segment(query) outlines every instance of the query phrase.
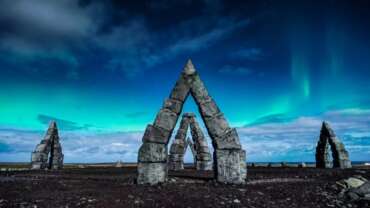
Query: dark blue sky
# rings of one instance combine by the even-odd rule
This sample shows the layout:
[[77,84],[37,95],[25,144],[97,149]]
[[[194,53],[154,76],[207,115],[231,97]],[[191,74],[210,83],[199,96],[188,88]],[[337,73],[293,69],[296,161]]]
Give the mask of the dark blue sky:
[[[358,151],[358,159],[370,156],[369,148],[363,138],[369,138],[364,129],[369,129],[368,111],[370,107],[370,39],[370,2],[365,0],[349,1],[207,1],[89,1],[3,0],[0,5],[0,129],[14,129],[6,134],[24,135],[27,131],[43,131],[48,119],[56,119],[64,130],[80,135],[96,136],[100,133],[142,132],[147,124],[152,122],[156,113],[177,79],[187,59],[191,58],[211,94],[232,125],[239,128],[242,133],[255,124],[262,125],[273,122],[282,125],[300,124],[301,119],[312,118],[319,131],[321,119],[328,118],[335,124],[347,119],[350,113],[358,123],[351,123],[351,132],[343,131],[343,137],[349,138],[347,134],[361,132],[361,140],[354,140],[354,146],[365,145],[365,150],[353,148],[353,152]],[[21,150],[17,142],[9,142],[8,137],[0,136],[0,153],[8,154]],[[242,138],[248,152],[248,141],[255,142],[250,134]],[[188,102],[185,111],[197,111],[194,103]],[[264,157],[256,155],[251,157],[257,160],[270,160],[267,152]],[[310,133],[307,137],[313,146],[316,134]],[[132,152],[122,158],[134,158],[136,153]],[[102,149],[102,156],[95,159],[102,160],[107,157]],[[128,145],[125,141],[113,140],[117,143]],[[131,136],[139,141],[141,136]],[[291,157],[280,155],[282,159]],[[311,158],[308,153],[304,157]]]

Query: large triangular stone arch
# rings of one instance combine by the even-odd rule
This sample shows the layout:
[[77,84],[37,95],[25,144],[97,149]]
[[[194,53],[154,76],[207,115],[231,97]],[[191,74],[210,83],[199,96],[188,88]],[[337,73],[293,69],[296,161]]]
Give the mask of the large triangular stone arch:
[[[335,134],[333,130],[328,123],[324,121],[320,132],[320,137],[316,149],[316,156],[315,154],[316,162],[316,167],[319,168],[343,168],[341,169],[347,168],[351,168],[351,162],[349,159],[349,155],[343,144]],[[330,159],[330,149],[332,154],[332,162]]]
[[230,128],[228,123],[212,98],[209,94],[190,60],[189,60],[170,94],[169,98],[165,100],[162,108],[157,115],[153,124],[147,126],[143,138],[143,143],[139,149],[138,158],[138,175],[137,182],[140,184],[158,184],[166,181],[167,177],[167,146],[170,138],[182,109],[183,105],[190,93],[192,95],[198,107],[201,116],[212,142],[214,149],[214,169],[217,181],[224,183],[237,184],[245,183],[246,173],[246,155],[244,150],[242,149],[236,129]]
[[31,169],[61,169],[63,166],[63,162],[64,156],[62,152],[62,148],[60,142],[57,125],[55,121],[51,121],[48,128],[47,132],[42,141],[38,144],[34,150],[31,155]]

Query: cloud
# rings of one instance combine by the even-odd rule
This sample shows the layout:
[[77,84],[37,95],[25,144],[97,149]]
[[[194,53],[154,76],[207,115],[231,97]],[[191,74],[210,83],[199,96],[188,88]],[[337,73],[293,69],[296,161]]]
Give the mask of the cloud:
[[[211,4],[207,1],[201,3],[202,7],[206,8],[202,13],[194,16],[186,15],[178,20],[170,22],[170,26],[156,29],[142,11],[132,11],[122,6],[116,7],[114,2],[89,2],[81,3],[72,0],[58,1],[37,0],[32,2],[21,0],[16,2],[5,0],[0,3],[0,28],[6,28],[0,30],[0,51],[4,51],[10,56],[0,57],[0,61],[10,64],[14,68],[43,72],[53,70],[61,70],[66,71],[65,78],[72,79],[79,79],[83,70],[81,69],[92,54],[99,54],[103,65],[102,69],[115,72],[121,72],[127,77],[134,77],[142,72],[185,53],[187,54],[207,49],[233,34],[234,32],[247,26],[251,22],[247,19],[240,19],[233,16],[225,16],[215,12],[222,8],[222,3]],[[149,7],[157,12],[179,5],[191,6],[191,2],[168,4],[164,1],[150,3]],[[19,60],[24,63],[19,65]],[[14,58],[14,62],[8,60]]]
[[279,119],[280,115],[273,115],[269,116],[262,122],[238,128],[239,135],[244,148],[246,148],[249,160],[254,161],[310,161],[314,161],[315,148],[320,132],[322,121],[325,120],[329,122],[337,135],[345,145],[350,154],[351,160],[366,160],[370,155],[370,145],[368,141],[370,141],[370,114],[369,110],[363,109],[344,109],[346,110],[331,111],[315,116],[300,117],[285,119]]
[[239,50],[232,53],[231,54],[230,56],[233,58],[239,58],[254,61],[261,60],[263,57],[263,53],[261,49],[259,48],[245,48],[240,50]]
[[89,40],[89,36],[95,32],[96,26],[94,19],[92,18],[93,8],[86,9],[78,5],[77,1],[70,0],[62,1],[54,1],[40,0],[32,1],[22,0],[16,1],[6,0],[0,2],[0,52],[7,54],[0,57],[2,64],[13,70],[21,70],[27,72],[37,72],[42,77],[46,73],[64,71],[64,77],[73,80],[79,78],[79,72],[80,62],[78,53],[86,47],[86,40]]
[[[247,152],[247,161],[273,161],[277,162],[284,161],[314,161],[315,148],[319,137],[322,121],[325,120],[329,122],[337,135],[343,142],[350,155],[350,159],[354,161],[367,160],[370,156],[370,110],[362,109],[345,109],[347,110],[330,111],[320,115],[283,119],[274,119],[286,116],[276,115],[267,116],[262,122],[242,127],[237,128],[238,133],[243,147]],[[60,131],[61,141],[66,162],[110,162],[120,160],[127,162],[137,162],[137,153],[142,141],[143,132],[110,132],[90,131],[82,130],[68,130]],[[0,128],[0,161],[29,161],[30,154],[43,137],[45,132]],[[185,159],[186,163],[192,161],[191,153],[187,153]],[[204,133],[210,146],[211,144],[208,134]]]
[[[218,17],[217,20],[201,16],[192,18],[182,22],[172,28],[167,30],[154,32],[148,29],[148,26],[144,20],[132,20],[124,29],[118,28],[109,35],[114,37],[108,39],[112,46],[120,53],[111,53],[113,56],[106,67],[110,69],[124,71],[129,77],[133,77],[144,70],[183,54],[188,54],[206,49],[216,44],[221,40],[228,37],[235,31],[247,26],[250,20],[240,20],[230,17]],[[98,37],[97,41],[104,45],[108,45],[102,37]],[[130,43],[122,46],[117,48],[117,43]],[[190,28],[195,33],[188,33]],[[115,40],[115,37],[119,37],[119,40]],[[155,43],[161,43],[161,45],[153,44]]]
[[[137,157],[137,151],[141,142],[142,132],[123,132],[103,133],[86,131],[80,130],[82,131],[59,131],[62,147],[66,162],[110,162],[120,160],[134,162]],[[0,130],[0,161],[29,161],[31,153],[44,136],[44,132],[19,130],[13,129]]]
[[252,70],[248,68],[235,66],[229,65],[227,65],[218,70],[218,72],[222,74],[235,75],[248,75],[252,73]]
[[83,129],[87,129],[92,126],[87,124],[83,125],[79,125],[79,124],[75,122],[62,119],[46,115],[39,114],[37,117],[38,121],[42,124],[47,125],[49,125],[50,121],[54,121],[56,122],[59,129],[64,130],[76,130]]

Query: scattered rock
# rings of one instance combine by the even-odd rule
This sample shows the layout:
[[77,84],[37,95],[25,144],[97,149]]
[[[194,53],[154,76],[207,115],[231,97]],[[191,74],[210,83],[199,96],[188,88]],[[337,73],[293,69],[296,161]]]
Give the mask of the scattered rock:
[[240,200],[236,199],[234,199],[233,202],[236,203],[240,203]]
[[308,167],[305,165],[307,164],[303,162],[299,164],[298,165],[299,168],[303,168]]
[[345,189],[355,188],[360,186],[366,182],[368,180],[364,179],[362,180],[358,178],[353,177],[349,177],[351,178],[346,179],[336,182],[338,185]]

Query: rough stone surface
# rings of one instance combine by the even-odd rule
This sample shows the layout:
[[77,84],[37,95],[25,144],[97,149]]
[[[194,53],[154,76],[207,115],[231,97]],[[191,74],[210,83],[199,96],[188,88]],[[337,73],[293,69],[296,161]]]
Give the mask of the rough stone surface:
[[189,122],[189,118],[187,114],[185,113],[182,118],[180,123],[180,127],[175,137],[175,139],[171,145],[170,150],[169,160],[168,162],[169,166],[169,170],[180,170],[184,168],[184,164],[183,166],[184,160],[184,155],[186,151],[188,143],[187,144],[186,137],[186,133],[188,128]]
[[213,169],[213,165],[212,161],[197,161],[196,164],[196,169],[199,170],[211,170]]
[[182,102],[184,102],[186,99],[189,93],[190,88],[183,76],[181,76],[179,80],[176,82],[175,86],[170,95],[170,98],[173,99],[178,100]]
[[217,171],[216,173],[217,181],[225,183],[239,184],[243,184],[245,183],[246,175],[246,165],[245,161],[246,157],[245,152],[244,150],[216,150],[215,153],[215,158],[217,162]]
[[156,126],[162,128],[166,130],[171,131],[173,130],[176,124],[178,116],[177,114],[167,109],[162,109],[157,115],[156,120],[155,118],[154,126]]
[[154,126],[149,124],[146,129],[142,140],[144,141],[142,142],[149,142],[158,143],[167,144],[171,135],[171,132],[162,128]]
[[218,137],[215,138],[215,144],[217,149],[241,149],[241,145],[239,141],[239,138],[237,132],[235,128],[234,128],[227,130],[222,136]]
[[50,124],[45,136],[43,140],[36,146],[35,151],[32,152],[31,157],[31,169],[60,169],[63,167],[63,163],[64,155],[63,156],[61,145],[60,146],[58,131],[56,123],[53,120]]
[[[245,152],[241,147],[238,136],[235,130],[230,128],[226,120],[214,101],[209,94],[190,60],[189,60],[170,94],[169,99],[166,100],[163,107],[157,115],[155,120],[153,126],[148,126],[143,138],[144,145],[151,142],[167,144],[173,130],[177,122],[178,116],[181,112],[183,104],[190,92],[197,104],[202,117],[213,144],[218,144],[213,148],[220,153],[213,153],[216,155],[214,163],[215,171],[219,182],[234,184],[244,183],[246,175]],[[194,156],[199,163],[198,168],[208,167],[210,155],[208,145],[206,144],[204,136],[198,127],[194,127],[195,120],[195,116],[191,114],[185,114],[186,119],[180,123],[180,130],[174,140],[182,140],[183,146],[178,142],[173,143],[178,147],[174,147],[172,153],[180,153],[181,147],[187,147],[188,142],[185,141],[186,131],[190,124],[194,144],[191,145]],[[140,163],[140,158],[146,158],[149,162],[154,160],[155,155],[145,151],[140,151],[144,153],[139,153],[138,182],[140,184],[146,183],[153,184],[164,182],[167,175],[167,163]],[[181,168],[181,164],[176,161],[172,161],[173,165],[169,164],[170,168]],[[154,132],[153,127],[166,130],[166,132],[158,131]],[[161,164],[154,167],[149,167],[149,164]],[[156,172],[151,174],[152,169]],[[182,158],[180,157],[169,157],[172,158]]]
[[229,125],[228,125],[226,120],[222,114],[220,112],[220,114],[213,116],[215,117],[208,118],[204,118],[205,122],[205,125],[211,138],[221,137],[229,128]]
[[[351,162],[349,159],[349,155],[345,148],[343,143],[336,136],[334,132],[330,126],[327,122],[323,122],[322,126],[319,140],[316,149],[316,167],[321,168],[331,168],[329,167],[338,168],[342,168],[342,169],[351,167]],[[333,161],[330,161],[330,150],[331,148]]]
[[163,107],[177,114],[180,114],[181,110],[182,110],[183,102],[173,99],[166,99],[164,103]]
[[211,97],[209,97],[205,102],[200,104],[199,107],[200,112],[203,117],[212,117],[220,113],[220,111],[218,107]]
[[152,185],[165,182],[167,177],[167,164],[165,163],[143,163],[139,162],[138,165],[138,174],[137,183],[140,184],[148,184]]
[[139,162],[166,162],[167,160],[167,148],[165,144],[151,143],[142,143],[144,144],[140,147],[138,155],[139,158],[138,159]]

